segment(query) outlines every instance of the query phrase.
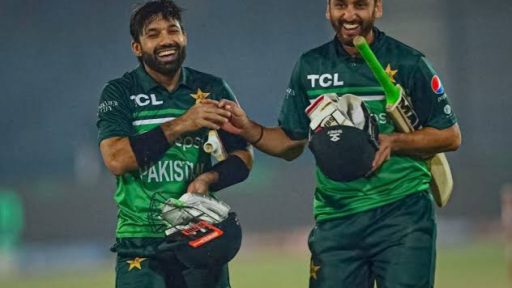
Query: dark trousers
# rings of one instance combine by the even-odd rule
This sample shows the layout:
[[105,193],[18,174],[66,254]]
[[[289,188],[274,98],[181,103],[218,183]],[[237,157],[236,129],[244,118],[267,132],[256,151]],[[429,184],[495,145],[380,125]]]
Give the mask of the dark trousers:
[[318,223],[310,233],[309,244],[311,253],[310,282],[310,288],[373,288],[375,282],[379,288],[403,288],[407,287],[430,288],[434,286],[434,281],[436,250],[435,246],[436,238],[436,223],[434,209],[431,196],[426,190],[408,196],[396,202],[377,208],[338,219]]

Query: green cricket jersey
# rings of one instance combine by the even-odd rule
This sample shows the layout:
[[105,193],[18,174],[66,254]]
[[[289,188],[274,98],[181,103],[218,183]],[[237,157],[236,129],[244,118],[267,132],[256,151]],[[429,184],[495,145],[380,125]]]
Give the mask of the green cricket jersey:
[[[377,116],[381,133],[390,133],[396,130],[391,120],[386,114],[384,92],[367,65],[362,58],[349,56],[336,38],[331,41],[302,55],[295,67],[288,87],[279,118],[279,126],[293,139],[307,139],[309,132],[309,119],[305,112],[306,107],[319,96],[326,93],[353,94],[362,97],[373,115]],[[337,182],[327,178],[317,167],[316,172],[317,187],[315,191],[314,210],[316,221],[322,221],[341,217],[354,213],[367,210],[393,202],[409,194],[428,189],[431,179],[431,175],[425,161],[404,156],[393,155],[370,177],[347,182]],[[400,84],[411,97],[412,103],[423,127],[432,127],[440,129],[448,128],[457,122],[439,78],[423,54],[375,29],[375,40],[370,46],[383,66],[394,81]]]
[[[236,101],[234,94],[222,79],[186,67],[182,68],[179,83],[176,89],[170,92],[151,78],[141,66],[122,77],[109,82],[103,90],[100,100],[97,125],[99,132],[99,142],[110,137],[126,137],[141,134],[159,125],[182,115],[196,102],[196,98],[201,97],[217,100],[223,98]],[[163,237],[162,224],[158,217],[161,203],[170,198],[178,198],[185,193],[188,185],[193,179],[211,166],[211,157],[202,148],[207,139],[208,129],[201,129],[192,133],[181,135],[161,159],[151,167],[130,172],[117,177],[117,189],[114,198],[119,209],[116,236],[120,238],[127,237]],[[237,136],[224,133],[222,139],[225,146],[231,150],[244,149],[248,144]]]

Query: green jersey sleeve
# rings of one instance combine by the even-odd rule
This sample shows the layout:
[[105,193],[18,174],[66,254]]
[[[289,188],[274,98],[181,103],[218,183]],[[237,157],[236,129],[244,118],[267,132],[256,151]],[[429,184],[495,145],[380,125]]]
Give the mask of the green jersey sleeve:
[[444,129],[453,125],[457,122],[456,117],[440,79],[436,72],[425,57],[421,57],[415,69],[412,74],[408,84],[406,88],[407,92],[411,97],[411,101],[423,127],[432,127],[438,129]]
[[[228,153],[237,150],[247,149],[248,143],[240,136],[229,133],[223,130],[219,130],[219,136],[221,139],[225,148]],[[238,103],[236,97],[231,89],[228,84],[223,80],[219,91],[219,95],[221,99],[226,99]]]
[[309,132],[309,125],[310,121],[304,110],[310,105],[306,93],[306,89],[303,80],[301,68],[301,61],[299,61],[294,68],[281,108],[280,114],[278,120],[279,125],[288,136],[293,140],[298,140],[307,139]]
[[120,87],[112,83],[108,83],[103,90],[99,102],[97,118],[98,138],[98,143],[105,139],[113,137],[126,137],[136,134],[133,128],[131,110],[127,101],[129,95]]

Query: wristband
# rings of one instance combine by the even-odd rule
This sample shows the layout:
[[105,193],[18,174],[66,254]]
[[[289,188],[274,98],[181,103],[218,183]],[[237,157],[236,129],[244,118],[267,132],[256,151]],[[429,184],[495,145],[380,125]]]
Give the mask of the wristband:
[[161,126],[159,126],[145,133],[138,135],[129,137],[129,141],[133,152],[137,161],[138,167],[144,169],[148,168],[163,157],[167,150],[169,149],[170,145],[167,140]]
[[258,124],[258,125],[260,128],[260,134],[258,138],[256,138],[258,139],[252,142],[248,142],[252,145],[254,145],[261,141],[261,140],[263,137],[264,131],[264,127]]
[[249,169],[241,158],[235,155],[230,155],[228,158],[215,164],[209,171],[213,171],[218,173],[218,180],[209,187],[211,191],[215,192],[235,184],[241,182],[247,178],[249,174]]

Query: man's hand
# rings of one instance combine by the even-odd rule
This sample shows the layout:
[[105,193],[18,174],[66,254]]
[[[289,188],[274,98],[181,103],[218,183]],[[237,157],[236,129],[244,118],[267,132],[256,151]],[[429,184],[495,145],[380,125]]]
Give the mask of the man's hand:
[[392,150],[393,150],[393,142],[394,138],[392,134],[379,134],[379,150],[376,152],[375,157],[372,163],[372,168],[371,172],[373,172],[377,170],[384,162],[390,158]]
[[208,99],[191,107],[186,113],[172,121],[170,125],[177,126],[182,133],[195,131],[201,128],[207,128],[216,130],[221,128],[221,126],[225,124],[231,116],[231,112],[218,106],[220,102]]
[[246,129],[247,131],[251,125],[251,121],[247,116],[244,110],[236,103],[229,100],[223,99],[218,103],[218,107],[230,112],[232,114],[229,118],[229,122],[227,122],[222,125],[222,129],[223,129],[230,133],[239,135],[243,133]]
[[207,195],[209,190],[209,186],[213,183],[215,183],[218,179],[218,174],[215,172],[213,172],[209,171],[211,172],[206,172],[200,175],[196,178],[189,184],[187,189],[187,193],[196,193],[200,194]]

